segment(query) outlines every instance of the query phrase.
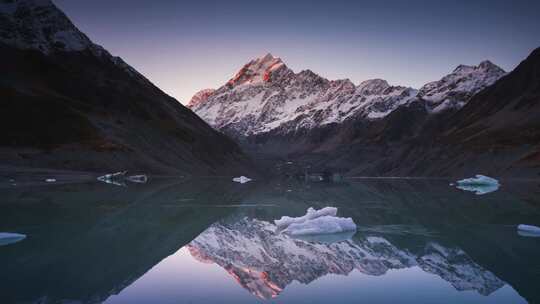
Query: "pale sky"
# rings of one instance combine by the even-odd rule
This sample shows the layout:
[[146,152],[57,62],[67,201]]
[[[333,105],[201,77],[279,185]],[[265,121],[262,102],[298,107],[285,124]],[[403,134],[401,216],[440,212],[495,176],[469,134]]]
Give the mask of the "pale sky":
[[278,0],[269,2],[249,1],[198,1],[92,0],[52,0],[71,18],[73,22],[95,42],[102,45],[113,54],[121,57],[163,90],[183,103],[187,103],[193,94],[201,89],[219,87],[234,75],[245,63],[268,52],[283,59],[286,64],[296,72],[305,69],[310,69],[322,76],[331,79],[349,78],[356,84],[366,79],[381,78],[392,84],[419,87],[427,82],[439,79],[460,64],[476,64],[487,59],[510,71],[535,48],[540,46],[540,1],[521,0],[509,1],[496,0],[460,1],[343,1]]

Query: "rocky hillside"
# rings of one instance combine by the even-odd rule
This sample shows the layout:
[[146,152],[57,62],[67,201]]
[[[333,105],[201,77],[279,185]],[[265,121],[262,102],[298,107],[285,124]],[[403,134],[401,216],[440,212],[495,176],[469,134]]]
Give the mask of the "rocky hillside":
[[0,93],[2,104],[0,115],[0,161],[5,165],[104,171],[125,169],[165,173],[209,174],[238,171],[248,162],[236,144],[210,127],[176,100],[163,92],[120,58],[113,56],[103,48],[95,44],[74,26],[67,16],[48,0],[1,0],[0,5],[0,61],[4,77],[0,78]]

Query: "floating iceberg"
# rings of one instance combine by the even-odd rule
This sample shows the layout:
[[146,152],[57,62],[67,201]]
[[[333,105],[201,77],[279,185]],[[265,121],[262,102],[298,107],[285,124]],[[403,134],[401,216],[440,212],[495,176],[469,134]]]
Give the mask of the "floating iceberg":
[[26,235],[22,234],[15,233],[1,232],[0,233],[0,246],[6,245],[18,242],[26,238]]
[[127,174],[127,171],[121,171],[119,172],[113,173],[104,175],[97,178],[97,180],[108,183],[112,183],[112,181],[120,179],[124,179],[126,174]]
[[290,225],[294,223],[301,223],[323,216],[337,216],[337,208],[333,207],[326,207],[319,210],[316,210],[310,207],[305,215],[300,217],[292,217],[284,216],[280,219],[274,221],[275,225],[280,229],[285,229]]
[[496,179],[482,175],[477,175],[472,178],[463,179],[456,182],[457,184],[456,188],[461,190],[473,192],[478,195],[481,195],[496,191],[499,189],[500,185]]
[[148,179],[147,175],[138,175],[126,176],[127,172],[128,171],[122,171],[118,172],[104,175],[97,178],[97,180],[110,184],[112,184],[120,186],[126,186],[125,180],[126,182],[126,180],[130,182],[137,183],[145,183],[149,180]]
[[531,225],[520,224],[519,226],[518,224],[518,234],[522,236],[533,237],[540,237],[540,227],[535,226]]
[[52,178],[49,178],[45,179],[45,182],[51,183],[52,182],[56,182],[56,179]]
[[145,183],[149,180],[148,179],[147,175],[134,175],[133,176],[129,176],[128,175],[127,180],[134,183]]
[[236,182],[243,184],[248,182],[252,180],[252,179],[249,178],[244,176],[239,176],[241,177],[237,177],[233,178],[233,181]]
[[286,228],[283,233],[293,236],[309,235],[330,234],[334,234],[341,233],[349,231],[356,231],[356,226],[351,218],[343,218],[331,216],[323,216],[317,218],[300,223],[293,223]]
[[356,226],[351,218],[341,218],[336,216],[337,212],[337,208],[331,207],[325,207],[325,208],[318,210],[311,208],[308,209],[305,216],[293,218],[294,217],[283,216],[281,219],[273,221],[280,231],[286,234],[293,236],[319,235],[324,234],[337,234],[354,231],[356,230]]

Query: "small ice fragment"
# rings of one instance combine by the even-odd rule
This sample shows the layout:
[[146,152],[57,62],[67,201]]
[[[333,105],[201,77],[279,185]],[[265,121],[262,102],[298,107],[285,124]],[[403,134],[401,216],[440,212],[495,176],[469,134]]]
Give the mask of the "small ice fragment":
[[294,223],[301,223],[318,218],[324,216],[337,216],[337,208],[333,207],[326,207],[319,210],[314,210],[316,209],[309,207],[305,215],[300,217],[294,217],[284,216],[280,219],[274,221],[275,225],[280,229],[285,229],[290,225]]
[[462,185],[499,185],[499,183],[496,179],[482,175],[476,175],[476,176],[472,178],[468,178],[457,181],[457,184]]
[[482,175],[477,175],[472,178],[463,179],[456,182],[457,184],[456,188],[461,190],[473,192],[478,195],[486,194],[498,190],[500,186],[499,182],[496,179]]
[[127,180],[134,183],[146,183],[148,181],[148,177],[145,175],[134,175],[133,176],[129,176],[128,175]]
[[110,184],[112,184],[120,186],[125,186],[125,184],[123,181],[125,178],[126,173],[127,175],[127,171],[122,171],[118,172],[104,175],[97,178],[98,181],[101,181]]
[[239,176],[241,177],[237,177],[233,178],[233,181],[236,182],[243,184],[248,182],[252,180],[252,179],[249,178],[244,176]]
[[527,236],[540,237],[540,227],[531,225],[521,224],[517,226],[518,230],[518,234],[522,235],[523,236]]
[[333,234],[356,230],[356,225],[351,218],[343,218],[332,216],[327,215],[303,222],[299,223],[292,223],[282,232],[291,236],[308,235]]
[[51,183],[52,182],[56,182],[56,179],[52,178],[47,178],[49,179],[45,179],[45,182]]
[[26,238],[26,235],[17,233],[0,232],[0,246],[6,245],[18,242]]

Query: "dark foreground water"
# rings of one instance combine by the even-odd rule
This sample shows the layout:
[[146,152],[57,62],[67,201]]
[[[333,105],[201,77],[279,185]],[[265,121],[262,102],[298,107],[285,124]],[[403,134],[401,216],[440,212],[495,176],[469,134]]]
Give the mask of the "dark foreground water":
[[[448,186],[448,181],[408,180],[365,180],[334,183],[306,183],[294,181],[254,182],[242,185],[226,180],[197,181],[153,180],[146,184],[130,184],[126,187],[97,183],[81,185],[52,185],[22,188],[5,184],[0,190],[0,232],[26,233],[27,239],[0,247],[0,303],[316,303],[540,303],[540,237],[519,235],[515,226],[520,223],[540,225],[540,185],[533,182],[504,182],[498,191],[483,195],[466,192]],[[275,232],[273,221],[284,215],[301,216],[310,207],[337,206],[339,216],[352,217],[359,229],[354,235],[339,235],[323,238],[295,239]]]

